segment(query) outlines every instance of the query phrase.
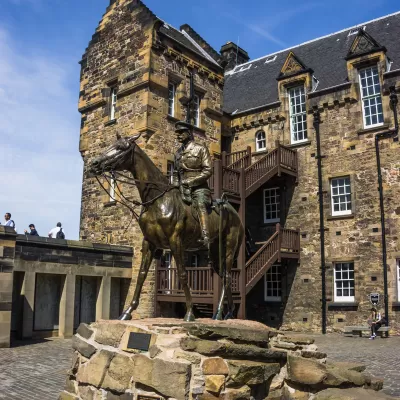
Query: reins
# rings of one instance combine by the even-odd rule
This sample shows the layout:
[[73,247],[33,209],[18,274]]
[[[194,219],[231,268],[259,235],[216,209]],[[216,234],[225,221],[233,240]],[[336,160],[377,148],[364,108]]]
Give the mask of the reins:
[[[109,192],[100,180],[98,176],[96,176],[96,180],[102,188],[110,197],[114,201],[128,208],[132,214],[132,218],[124,232],[125,233],[130,226],[134,218],[139,221],[140,216],[136,211],[134,207],[141,207],[144,208],[152,204],[157,200],[162,197],[169,191],[176,188],[176,187],[168,183],[155,182],[133,178],[116,171],[112,170],[110,171],[111,178],[105,173],[101,174],[111,189],[112,184],[111,180],[113,180],[118,191],[118,195],[112,195],[110,190]],[[150,200],[143,202],[138,201],[133,199],[129,199],[123,195],[122,191],[120,188],[119,183],[124,183],[136,187],[140,184],[150,185],[161,192]],[[136,143],[131,144],[131,161],[133,165],[133,156]],[[133,202],[134,208],[128,204]],[[117,197],[121,198],[125,201],[118,200]],[[159,188],[162,186],[167,187],[164,189]],[[122,162],[119,160],[116,166]],[[142,208],[141,213],[144,212]]]

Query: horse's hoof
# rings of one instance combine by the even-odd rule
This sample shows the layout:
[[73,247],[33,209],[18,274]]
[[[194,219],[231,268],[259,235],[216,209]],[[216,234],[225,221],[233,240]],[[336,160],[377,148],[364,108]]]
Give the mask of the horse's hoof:
[[191,322],[195,321],[195,317],[192,311],[188,311],[185,316],[184,319],[185,322]]
[[124,312],[118,319],[119,320],[125,321],[130,320],[132,320],[132,315],[129,313]]
[[212,319],[215,320],[223,320],[223,316],[222,313],[217,312],[213,317]]
[[232,312],[228,312],[225,317],[224,320],[226,320],[233,319],[234,317]]

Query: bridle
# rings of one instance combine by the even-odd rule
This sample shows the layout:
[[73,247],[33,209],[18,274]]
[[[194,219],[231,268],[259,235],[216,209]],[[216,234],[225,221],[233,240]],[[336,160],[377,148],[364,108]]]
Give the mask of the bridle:
[[[115,170],[115,168],[119,166],[123,163],[127,153],[130,152],[131,163],[133,166],[134,160],[135,149],[137,145],[136,140],[140,135],[128,142],[129,144],[125,152],[117,158],[118,159],[108,174],[103,170],[100,174],[96,175],[96,180],[102,188],[115,202],[119,203],[129,209],[132,214],[132,218],[128,226],[123,233],[128,229],[132,222],[133,218],[139,221],[140,216],[144,211],[144,209],[152,204],[157,200],[165,195],[169,191],[177,188],[169,183],[164,183],[141,180],[130,177]],[[133,199],[129,199],[123,195],[119,185],[123,183],[136,187],[141,184],[151,185],[161,193],[149,200],[144,202],[137,201]],[[97,175],[101,175],[110,188],[112,187],[112,179],[118,192],[118,197],[123,200],[118,200],[116,195],[112,196],[110,191],[106,188]],[[135,208],[140,206],[142,209],[139,216],[135,209]],[[117,133],[117,140],[122,140],[121,136]],[[133,202],[133,208],[128,204]],[[160,188],[165,186],[165,189]]]

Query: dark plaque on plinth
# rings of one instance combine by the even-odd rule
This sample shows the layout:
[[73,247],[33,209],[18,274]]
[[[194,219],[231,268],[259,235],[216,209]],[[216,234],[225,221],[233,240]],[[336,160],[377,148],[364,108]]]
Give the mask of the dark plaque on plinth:
[[127,349],[131,350],[148,351],[149,349],[151,338],[151,334],[150,334],[131,332],[129,336],[127,347]]

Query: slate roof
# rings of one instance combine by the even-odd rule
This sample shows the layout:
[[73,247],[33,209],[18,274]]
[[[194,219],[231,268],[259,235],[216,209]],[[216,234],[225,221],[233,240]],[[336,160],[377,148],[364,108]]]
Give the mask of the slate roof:
[[160,27],[160,32],[168,37],[173,40],[181,44],[201,57],[206,59],[215,65],[221,68],[219,64],[199,45],[185,32],[180,31],[168,24],[164,22],[164,25]]
[[[278,101],[278,85],[277,78],[288,55],[292,51],[306,66],[314,71],[315,78],[319,80],[317,91],[347,82],[347,71],[345,58],[356,36],[355,34],[349,36],[349,31],[366,26],[365,31],[370,35],[382,46],[386,47],[388,56],[393,63],[390,70],[400,69],[400,12],[398,12],[333,34],[313,40],[235,67],[233,71],[228,72],[225,76],[224,97],[224,111],[228,113],[236,113],[270,104]],[[276,60],[266,63],[266,59],[276,55]]]

